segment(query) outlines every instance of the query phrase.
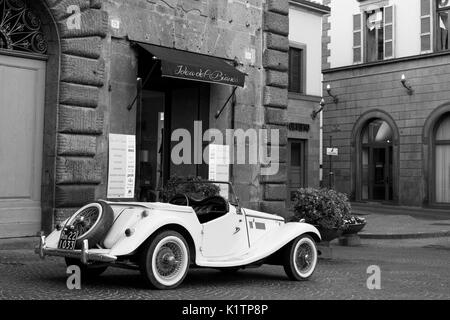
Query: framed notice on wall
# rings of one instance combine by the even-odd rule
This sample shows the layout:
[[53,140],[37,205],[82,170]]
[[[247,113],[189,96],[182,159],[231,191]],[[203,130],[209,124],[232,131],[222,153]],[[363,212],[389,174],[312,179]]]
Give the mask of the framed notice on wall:
[[[217,181],[228,182],[230,177],[230,147],[227,145],[220,145],[210,144],[209,147],[209,180],[213,181]],[[227,199],[229,190],[227,185],[220,185],[221,191],[221,195]]]
[[109,134],[109,158],[108,185],[107,198],[111,199],[126,198],[134,198],[135,194],[136,159],[136,137],[133,135],[129,135]]

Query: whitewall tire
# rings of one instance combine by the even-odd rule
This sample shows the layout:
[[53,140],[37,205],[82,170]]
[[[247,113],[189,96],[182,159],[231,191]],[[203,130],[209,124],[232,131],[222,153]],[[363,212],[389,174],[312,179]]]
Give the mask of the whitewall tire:
[[317,259],[318,257],[316,245],[313,239],[308,236],[300,236],[293,241],[285,249],[283,260],[283,265],[286,273],[291,280],[297,281],[308,280],[314,272],[317,264]]
[[190,259],[189,248],[183,236],[177,232],[173,231],[163,231],[145,243],[141,254],[140,267],[142,276],[148,285],[153,288],[164,290],[177,288],[182,283],[187,274],[190,263]]

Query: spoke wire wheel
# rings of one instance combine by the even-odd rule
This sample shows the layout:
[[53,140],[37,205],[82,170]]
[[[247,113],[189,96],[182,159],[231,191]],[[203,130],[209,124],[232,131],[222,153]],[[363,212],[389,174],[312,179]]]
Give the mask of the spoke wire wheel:
[[79,234],[78,238],[85,238],[91,230],[95,228],[101,219],[103,214],[103,210],[102,206],[98,203],[93,203],[86,206],[81,209],[75,214],[70,218],[66,225],[73,226],[75,230],[77,230]]
[[174,231],[168,231],[160,233],[150,242],[148,248],[144,251],[144,255],[141,264],[141,269],[148,283],[153,287],[159,289],[172,289],[178,286],[184,279],[187,273],[190,261],[189,260],[189,250],[185,240],[180,234]]
[[81,249],[84,240],[89,240],[89,248],[96,248],[96,245],[103,245],[102,242],[113,224],[114,220],[114,213],[110,205],[103,201],[98,201],[88,204],[80,209],[68,219],[64,227],[67,228],[78,231],[78,238],[76,242],[76,249]]
[[285,253],[284,268],[287,275],[293,280],[306,280],[312,275],[315,270],[317,262],[317,249],[314,241],[308,236],[298,237],[292,244]]
[[300,276],[304,278],[308,278],[313,272],[315,268],[317,260],[317,251],[314,242],[308,238],[304,238],[298,241],[294,250],[294,266],[297,272]]

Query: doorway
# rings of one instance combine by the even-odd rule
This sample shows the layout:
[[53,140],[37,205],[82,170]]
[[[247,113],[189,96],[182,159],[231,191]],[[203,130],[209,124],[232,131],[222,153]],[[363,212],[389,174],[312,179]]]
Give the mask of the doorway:
[[379,201],[393,201],[393,131],[389,124],[382,120],[378,119],[370,122],[362,131],[361,148],[361,164],[362,192],[361,194],[362,200]]
[[43,144],[44,111],[45,89],[46,65],[45,61],[0,55],[0,192],[0,237],[5,238],[35,236],[41,228],[41,187]]
[[[194,162],[194,143],[200,143],[196,140],[194,123],[200,120],[202,128],[201,136],[209,129],[210,105],[210,85],[207,83],[162,77],[160,67],[153,68],[153,64],[148,64],[147,60],[157,64],[161,63],[151,59],[141,59],[140,72],[144,79],[150,70],[155,69],[140,93],[140,106],[137,115],[137,144],[139,168],[137,175],[137,197],[139,201],[154,201],[158,199],[159,193],[167,181],[173,176],[182,177],[194,176],[208,179],[208,165],[204,163],[198,164]],[[177,164],[172,161],[171,155],[173,148],[181,141],[171,141],[173,132],[178,129],[182,129],[187,131],[191,137],[191,147],[190,154],[186,155],[189,159],[188,163]],[[202,154],[205,146],[200,141]],[[144,57],[147,52],[143,52]]]

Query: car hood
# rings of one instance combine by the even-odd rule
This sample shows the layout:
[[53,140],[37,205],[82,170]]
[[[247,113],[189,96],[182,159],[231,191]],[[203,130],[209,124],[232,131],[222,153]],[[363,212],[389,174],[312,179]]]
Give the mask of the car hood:
[[258,211],[247,209],[244,208],[244,210],[247,216],[250,217],[260,218],[264,219],[281,221],[283,222],[286,220],[282,217],[277,215],[271,214],[266,213]]

